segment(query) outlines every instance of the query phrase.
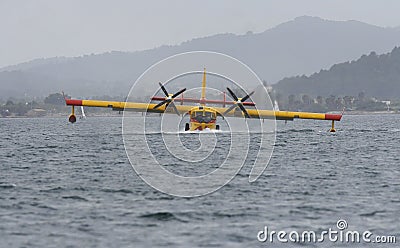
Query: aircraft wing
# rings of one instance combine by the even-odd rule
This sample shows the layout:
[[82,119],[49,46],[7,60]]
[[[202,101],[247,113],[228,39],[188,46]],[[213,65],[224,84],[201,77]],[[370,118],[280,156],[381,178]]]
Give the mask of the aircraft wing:
[[[173,114],[175,113],[172,108],[166,108],[164,104],[156,109],[153,108],[158,104],[150,103],[124,102],[110,101],[88,100],[69,99],[65,99],[66,105],[73,106],[79,106],[98,107],[111,108],[114,110],[124,110],[140,112],[169,113]],[[305,112],[280,111],[256,109],[246,109],[251,118],[285,120],[292,120],[296,118],[301,119],[329,120],[336,121],[340,121],[342,117],[342,114],[315,113]],[[177,109],[180,114],[184,114],[188,112],[193,108],[199,105],[183,105],[175,104]],[[228,117],[239,117],[244,118],[244,114],[240,111],[232,110],[224,115]],[[229,108],[219,107],[213,107],[221,116]]]
[[[303,119],[327,120],[341,121],[342,114],[315,113],[305,112],[280,111],[269,110],[255,109],[246,109],[248,113],[251,118],[268,119],[284,120]],[[241,117],[245,118],[241,110],[237,111],[233,110],[224,115],[226,116]],[[223,113],[229,108],[215,108],[218,113]]]
[[[166,113],[171,113],[175,114],[172,108],[167,108],[167,112],[164,104],[156,109],[153,108],[158,104],[150,103],[126,102],[109,101],[89,100],[65,99],[66,105],[71,106],[78,106],[97,107],[110,108],[114,110],[127,111],[143,112]],[[180,114],[184,114],[188,112],[192,108],[197,106],[181,105],[175,104]]]

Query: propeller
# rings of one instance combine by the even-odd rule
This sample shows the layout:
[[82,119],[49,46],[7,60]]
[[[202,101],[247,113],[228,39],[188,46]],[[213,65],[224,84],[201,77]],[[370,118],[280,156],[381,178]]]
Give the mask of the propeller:
[[228,113],[233,109],[237,107],[239,107],[242,111],[247,119],[252,117],[250,116],[245,108],[242,103],[248,99],[254,92],[254,91],[250,93],[244,97],[240,99],[239,99],[231,89],[227,87],[227,89],[230,94],[234,100],[235,102],[235,104],[228,108],[223,114],[224,115]]
[[182,89],[174,94],[172,96],[172,94],[170,95],[166,89],[162,84],[160,81],[159,84],[166,97],[165,100],[164,100],[156,105],[153,109],[156,109],[165,104],[165,110],[170,104],[176,113],[179,115],[181,115],[180,114],[173,101],[177,96],[181,94],[185,91],[186,91],[186,88]]

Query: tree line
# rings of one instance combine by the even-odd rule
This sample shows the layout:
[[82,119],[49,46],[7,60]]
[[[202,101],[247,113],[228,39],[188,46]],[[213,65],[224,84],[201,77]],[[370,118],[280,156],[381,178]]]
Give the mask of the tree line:
[[344,109],[348,110],[363,111],[373,111],[398,110],[400,105],[398,101],[381,101],[374,97],[367,97],[364,92],[360,92],[355,96],[345,95],[347,96],[338,96],[332,95],[325,97],[318,95],[317,97],[313,97],[307,94],[289,94],[287,97],[279,93],[272,91],[270,95],[273,102],[277,103],[280,110],[295,111],[323,112],[336,111],[340,111]]

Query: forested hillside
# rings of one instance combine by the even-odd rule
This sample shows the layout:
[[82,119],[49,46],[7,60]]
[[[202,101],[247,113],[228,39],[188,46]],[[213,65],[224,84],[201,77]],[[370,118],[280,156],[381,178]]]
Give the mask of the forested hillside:
[[396,47],[390,53],[379,55],[372,51],[369,55],[363,55],[357,60],[333,65],[329,70],[322,70],[309,76],[301,76],[286,78],[274,85],[274,89],[279,93],[286,96],[293,94],[297,95],[302,94],[306,94],[312,96],[328,96],[332,95],[339,96],[353,95],[356,96],[361,92],[368,96],[384,99],[396,99],[400,98],[400,48]]

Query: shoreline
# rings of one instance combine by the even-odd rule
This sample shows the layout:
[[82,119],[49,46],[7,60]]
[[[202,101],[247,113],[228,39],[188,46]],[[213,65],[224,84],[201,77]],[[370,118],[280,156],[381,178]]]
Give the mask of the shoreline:
[[389,115],[396,114],[400,114],[400,112],[394,111],[344,111],[343,115],[386,115],[391,114]]

